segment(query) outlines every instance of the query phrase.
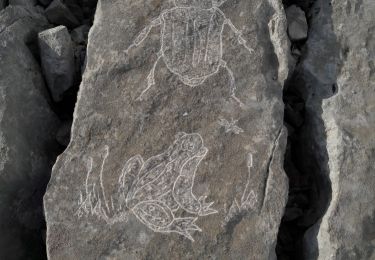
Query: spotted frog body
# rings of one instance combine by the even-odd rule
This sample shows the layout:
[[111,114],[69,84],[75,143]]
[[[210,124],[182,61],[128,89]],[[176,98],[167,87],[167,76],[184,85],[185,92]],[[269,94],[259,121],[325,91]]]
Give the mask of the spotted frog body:
[[[168,147],[166,151],[150,158],[145,163],[140,155],[136,155],[128,160],[121,175],[119,180],[122,193],[126,195],[126,205],[142,223],[157,232],[174,232],[183,235],[193,241],[190,231],[202,231],[195,223],[198,216],[204,216],[217,213],[217,211],[211,208],[212,203],[205,203],[205,197],[196,198],[192,191],[196,171],[198,166],[209,150],[204,146],[202,137],[196,133],[189,134],[183,133],[179,133],[172,145]],[[185,217],[179,218],[175,217],[175,212],[180,209],[195,216],[192,217]]]

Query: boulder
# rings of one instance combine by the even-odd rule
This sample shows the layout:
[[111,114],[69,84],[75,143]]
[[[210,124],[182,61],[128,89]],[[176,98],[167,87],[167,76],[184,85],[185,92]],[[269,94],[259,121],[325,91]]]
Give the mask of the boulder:
[[55,148],[56,144],[54,140],[59,121],[49,106],[48,96],[39,65],[30,51],[29,44],[37,40],[37,33],[48,28],[49,24],[43,16],[21,6],[9,6],[0,13],[0,144],[0,259],[43,259],[45,252],[43,237],[45,230],[45,224],[43,218],[42,198],[50,176],[51,167],[57,154]]
[[35,6],[37,4],[37,0],[9,0],[9,5],[16,5],[31,6]]
[[313,7],[310,33],[306,46],[307,52],[300,63],[299,74],[303,75],[306,83],[305,96],[307,97],[306,110],[309,119],[302,131],[309,132],[311,142],[304,144],[306,153],[311,154],[313,168],[319,165],[315,175],[320,177],[320,186],[315,199],[321,216],[305,235],[305,259],[327,259],[331,260],[348,259],[375,259],[375,195],[374,190],[375,184],[374,167],[375,149],[375,116],[375,68],[374,64],[375,52],[375,6],[373,1],[369,0],[353,2],[349,1],[328,1],[318,0]]
[[78,26],[79,25],[79,21],[74,15],[68,7],[60,0],[53,0],[53,2],[49,5],[45,11],[45,13],[49,21],[54,24],[59,25],[64,25],[70,28],[73,28]]
[[52,1],[53,0],[38,0],[39,3],[44,6],[48,6]]
[[0,11],[5,8],[6,4],[7,1],[5,0],[0,0]]
[[304,12],[301,8],[294,5],[292,5],[286,9],[286,13],[288,22],[288,34],[291,40],[292,41],[296,41],[305,40],[307,37],[308,27],[306,17]]
[[39,33],[39,46],[43,71],[46,78],[46,80],[54,101],[58,102],[62,100],[64,92],[69,89],[73,85],[75,73],[73,44],[67,28],[64,26],[59,26]]
[[[282,86],[288,74],[289,45],[286,33],[286,20],[281,1],[243,0],[217,6],[221,11],[207,8],[202,1],[195,1],[196,10],[187,7],[177,8],[171,1],[151,2],[145,6],[143,1],[126,0],[122,1],[100,1],[94,25],[89,37],[87,63],[75,110],[70,144],[54,165],[52,177],[44,201],[47,229],[47,243],[49,259],[275,259],[275,246],[278,228],[287,201],[288,185],[283,168],[283,157],[286,141],[286,132],[283,126]],[[174,4],[184,7],[184,1],[178,0]]]

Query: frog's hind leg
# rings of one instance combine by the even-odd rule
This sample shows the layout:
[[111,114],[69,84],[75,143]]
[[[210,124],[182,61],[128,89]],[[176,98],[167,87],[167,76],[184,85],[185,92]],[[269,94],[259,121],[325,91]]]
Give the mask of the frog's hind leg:
[[184,218],[174,218],[173,222],[167,227],[165,228],[160,229],[159,232],[164,232],[168,233],[172,232],[177,233],[184,236],[193,242],[194,242],[194,240],[191,234],[191,232],[197,231],[201,232],[202,231],[195,223],[198,218],[196,217],[186,217]]
[[138,203],[132,210],[135,216],[144,224],[152,230],[156,232],[167,233],[177,233],[184,236],[193,241],[194,240],[190,232],[197,231],[202,231],[194,222],[198,219],[195,217],[175,218],[173,211],[164,203],[155,199],[154,201],[146,201]]
[[155,70],[158,63],[163,56],[161,51],[159,51],[157,55],[157,59],[153,65],[153,66],[150,71],[147,77],[147,86],[141,93],[137,99],[141,101],[142,101],[142,97],[154,84],[155,86]]
[[235,93],[236,89],[235,78],[233,72],[229,67],[226,61],[222,60],[220,66],[227,70],[228,74],[230,78],[230,93],[232,98],[242,107],[246,106],[241,102],[241,101],[236,95]]

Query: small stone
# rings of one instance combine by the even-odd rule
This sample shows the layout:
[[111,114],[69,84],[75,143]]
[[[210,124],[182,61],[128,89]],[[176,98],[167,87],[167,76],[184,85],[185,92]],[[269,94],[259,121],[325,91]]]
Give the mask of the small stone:
[[89,34],[90,27],[86,25],[82,25],[74,29],[71,33],[72,40],[77,44],[87,44],[88,32]]
[[286,9],[286,13],[288,24],[288,34],[291,41],[298,41],[303,40],[307,38],[308,27],[306,17],[304,11],[300,8],[294,5],[292,5]]
[[64,92],[72,86],[74,78],[74,54],[72,41],[67,29],[65,26],[59,26],[39,33],[39,45],[43,70],[54,101],[58,102],[62,100]]
[[56,135],[56,138],[57,142],[63,146],[67,147],[70,141],[70,135],[72,123],[72,121],[67,121],[63,122],[58,131]]
[[57,24],[64,25],[71,28],[79,25],[79,21],[78,20],[65,4],[60,0],[54,0],[48,7],[45,12],[48,19],[51,23]]
[[38,2],[44,6],[48,6],[52,1],[53,0],[38,0]]
[[36,0],[9,0],[9,5],[15,5],[30,6],[34,6],[38,3],[37,2]]
[[79,21],[81,23],[83,22],[84,16],[83,11],[81,7],[77,2],[77,0],[65,0],[64,3],[67,8],[69,8],[69,9],[73,14]]
[[296,128],[300,127],[303,123],[303,118],[300,112],[296,111],[288,104],[285,107],[285,120],[291,125]]
[[298,48],[294,46],[292,49],[292,55],[297,58],[299,58],[301,56],[301,52],[299,48],[298,50]]
[[291,207],[293,208],[286,208],[285,213],[283,219],[285,221],[291,221],[296,219],[304,215],[302,209],[295,207]]
[[6,0],[0,0],[0,11],[5,8],[6,4]]

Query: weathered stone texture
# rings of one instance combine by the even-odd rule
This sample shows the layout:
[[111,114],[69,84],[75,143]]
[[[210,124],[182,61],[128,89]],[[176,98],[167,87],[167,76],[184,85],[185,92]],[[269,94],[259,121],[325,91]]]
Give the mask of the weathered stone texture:
[[70,34],[65,26],[60,26],[40,32],[38,37],[39,41],[39,47],[42,63],[43,71],[49,88],[53,98],[57,102],[63,99],[64,92],[68,90],[73,85],[75,73],[74,54],[73,43]]
[[311,31],[307,45],[308,51],[307,57],[303,62],[303,71],[309,85],[313,90],[309,99],[309,107],[311,118],[315,118],[315,126],[322,125],[324,130],[316,133],[321,137],[318,146],[327,148],[320,161],[322,165],[325,161],[327,167],[321,170],[330,181],[332,188],[331,195],[328,201],[328,208],[322,220],[311,228],[306,235],[306,251],[307,259],[375,259],[375,195],[374,191],[375,183],[374,173],[375,141],[375,122],[374,118],[375,108],[375,68],[374,64],[375,54],[375,2],[371,0],[356,1],[346,0],[329,3],[325,1],[317,1],[313,9],[315,13],[311,26]]
[[62,0],[53,0],[51,4],[49,5],[45,11],[45,13],[49,21],[54,24],[60,25],[64,25],[70,28],[71,27],[75,27],[79,25],[79,21],[74,15],[70,9],[66,6]]
[[50,148],[55,146],[54,137],[58,120],[50,109],[47,100],[46,90],[39,66],[29,49],[28,45],[37,40],[37,33],[47,28],[48,24],[45,18],[29,9],[19,6],[15,7],[9,6],[0,13],[0,235],[0,259],[37,259],[45,249],[40,246],[43,242],[42,231],[45,227],[43,221],[43,210],[41,206],[41,202],[55,156],[55,150]]
[[94,27],[90,33],[86,68],[75,112],[71,141],[67,149],[57,160],[44,201],[48,229],[47,236],[48,256],[52,259],[275,259],[276,236],[287,198],[287,180],[282,167],[286,137],[283,123],[282,85],[288,73],[288,43],[286,33],[286,20],[279,1],[221,1],[220,11],[211,7],[211,1],[176,1],[178,8],[170,1],[99,0]]

